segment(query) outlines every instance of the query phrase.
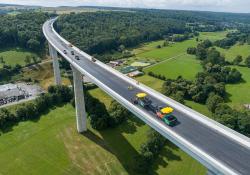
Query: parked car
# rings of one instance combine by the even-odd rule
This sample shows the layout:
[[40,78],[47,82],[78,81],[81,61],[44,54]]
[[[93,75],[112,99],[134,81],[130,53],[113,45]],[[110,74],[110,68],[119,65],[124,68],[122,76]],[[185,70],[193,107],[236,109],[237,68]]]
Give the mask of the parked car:
[[67,54],[67,51],[65,50],[62,51],[64,52],[62,53]]
[[74,55],[74,51],[71,51],[71,55]]

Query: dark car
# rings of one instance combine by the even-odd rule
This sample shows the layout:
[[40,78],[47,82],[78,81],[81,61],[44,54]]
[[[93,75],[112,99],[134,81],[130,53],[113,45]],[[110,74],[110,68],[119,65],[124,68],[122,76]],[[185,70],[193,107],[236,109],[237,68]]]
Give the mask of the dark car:
[[77,54],[75,57],[76,60],[80,60],[79,56]]
[[71,54],[74,55],[74,51],[71,51]]
[[65,50],[62,51],[64,52],[62,53],[67,54],[67,51]]

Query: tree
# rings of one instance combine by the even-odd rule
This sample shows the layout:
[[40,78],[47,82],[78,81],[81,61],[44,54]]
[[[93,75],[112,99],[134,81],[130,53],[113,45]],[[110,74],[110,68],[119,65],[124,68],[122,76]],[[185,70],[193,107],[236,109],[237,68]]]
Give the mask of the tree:
[[31,39],[27,41],[28,48],[35,51],[39,51],[40,49],[40,42],[34,39]]
[[246,66],[250,68],[250,56],[248,56],[245,60],[245,64],[248,65]]
[[109,110],[109,125],[111,126],[115,126],[119,124],[125,120],[126,120],[126,119],[130,114],[130,112],[125,108],[115,101],[113,100],[111,103]]
[[203,60],[206,59],[207,55],[207,53],[206,49],[200,46],[198,46],[196,50],[196,55],[197,59]]
[[209,110],[214,113],[216,108],[218,105],[218,104],[223,103],[224,99],[223,101],[223,98],[217,95],[211,94],[208,99],[207,98],[206,104]]
[[24,105],[20,106],[18,109],[17,107],[16,114],[17,118],[21,120],[26,120],[27,118],[26,111],[26,107]]
[[240,81],[242,76],[242,75],[237,69],[233,68],[226,76],[226,82],[231,83],[236,83]]
[[212,42],[211,41],[207,39],[208,40],[204,40],[200,45],[204,48],[208,48],[212,46]]
[[194,47],[190,47],[187,49],[187,53],[193,55],[197,54],[196,53],[196,48]]
[[173,95],[173,98],[180,103],[184,104],[185,102],[184,96],[184,92],[180,91],[179,91]]
[[37,57],[36,58],[33,54],[32,59],[34,63],[37,63],[38,60]]
[[241,55],[237,55],[239,56],[235,56],[237,57],[233,60],[233,64],[235,65],[239,65],[243,60]]
[[0,63],[4,64],[2,63],[4,63],[4,59],[3,56],[0,56]]
[[29,65],[31,62],[31,57],[32,56],[28,55],[26,56],[24,62],[25,60],[26,65]]
[[205,62],[209,62],[213,64],[213,65],[216,64],[222,65],[225,64],[225,58],[221,56],[220,52],[215,49],[210,49],[209,51],[208,49],[207,56],[207,57]]
[[232,129],[236,129],[237,127],[237,118],[232,115],[228,114],[224,114],[217,118],[217,119],[221,124],[225,125],[230,128]]
[[165,47],[169,46],[169,41],[165,40],[163,44],[163,47]]
[[161,47],[161,45],[157,45],[156,48],[160,49]]
[[5,126],[7,122],[8,121],[9,121],[14,117],[12,115],[7,109],[3,108],[1,109],[0,110],[0,129],[5,127]]
[[238,121],[239,125],[239,130],[243,133],[248,136],[250,136],[250,113],[244,113],[244,114],[239,116],[238,119],[239,117],[239,123]]

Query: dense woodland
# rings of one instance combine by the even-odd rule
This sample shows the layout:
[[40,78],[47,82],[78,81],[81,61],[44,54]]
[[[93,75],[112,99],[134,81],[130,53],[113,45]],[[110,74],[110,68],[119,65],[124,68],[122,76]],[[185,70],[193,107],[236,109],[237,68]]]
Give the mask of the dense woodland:
[[0,18],[0,48],[18,46],[27,49],[31,50],[35,52],[39,53],[44,50],[44,45],[45,39],[42,32],[42,26],[45,21],[50,17],[47,13],[37,13],[39,12],[30,13],[26,12],[28,13],[24,13],[16,15],[1,15]]
[[188,30],[185,26],[185,24],[178,20],[173,19],[163,15],[161,13],[131,12],[99,12],[97,13],[85,13],[66,15],[61,16],[57,22],[56,25],[57,30],[66,38],[78,46],[83,50],[91,54],[95,53],[99,54],[107,51],[114,50],[118,49],[120,45],[124,45],[126,47],[131,47],[139,44],[146,41],[150,41],[154,40],[161,39],[165,36],[171,33],[181,33],[188,32]]

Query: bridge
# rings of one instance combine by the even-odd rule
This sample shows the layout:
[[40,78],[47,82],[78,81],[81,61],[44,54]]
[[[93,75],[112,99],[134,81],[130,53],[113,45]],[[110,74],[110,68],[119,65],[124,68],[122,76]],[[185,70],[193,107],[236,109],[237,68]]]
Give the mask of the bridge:
[[[84,76],[86,76],[101,89],[104,91],[130,111],[147,124],[202,164],[208,169],[207,174],[216,175],[234,175],[239,174],[246,175],[250,175],[250,139],[247,137],[236,132],[201,114],[173,100],[150,88],[126,76],[98,60],[92,62],[92,57],[71,44],[57,33],[53,27],[56,18],[45,22],[43,26],[43,32],[49,44],[49,51],[53,61],[54,75],[56,84],[61,84],[61,79],[58,58],[58,53],[70,63],[73,73],[73,78],[75,98],[77,128],[78,132],[83,132],[87,130],[86,121],[86,115],[82,81]],[[163,106],[171,106],[174,110],[174,115],[178,118],[179,124],[173,127],[169,127],[156,117],[153,113],[133,104],[131,100],[137,92],[146,92],[154,103]],[[75,59],[75,56],[71,55],[72,50],[75,54],[79,56],[79,60]],[[128,86],[134,86],[134,91],[128,90]],[[67,54],[63,53],[66,49]]]

